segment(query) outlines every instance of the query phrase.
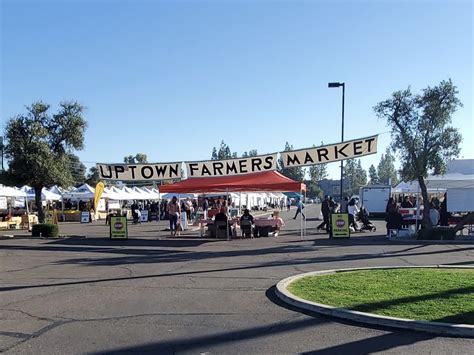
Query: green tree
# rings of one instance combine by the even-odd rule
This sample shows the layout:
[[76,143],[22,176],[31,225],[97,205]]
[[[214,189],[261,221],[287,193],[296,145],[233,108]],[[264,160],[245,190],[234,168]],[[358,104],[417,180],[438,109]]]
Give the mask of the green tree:
[[[277,166],[277,170],[282,174],[294,180],[299,181],[303,181],[303,180],[305,176],[305,172],[303,168],[302,167],[284,168],[283,166],[283,162],[282,158],[279,158],[278,161]],[[284,151],[290,151],[294,149],[293,146],[286,142]]]
[[87,175],[85,182],[91,186],[96,186],[96,185],[100,180],[99,172],[97,168],[95,167],[91,167]]
[[430,207],[425,178],[429,172],[442,173],[446,170],[447,161],[459,155],[462,137],[458,129],[451,126],[452,115],[462,105],[457,96],[458,92],[452,81],[447,81],[441,81],[438,85],[424,89],[421,94],[413,94],[410,89],[394,92],[390,98],[377,104],[374,108],[375,113],[380,119],[384,119],[391,128],[392,138],[391,148],[399,154],[401,166],[401,177],[405,180],[417,180],[421,190],[424,205],[423,216],[423,226],[430,229],[432,225],[429,217]]
[[375,185],[379,183],[379,179],[378,176],[377,171],[374,165],[372,164],[369,168],[369,175],[370,183],[371,185]]
[[73,183],[75,186],[80,185],[84,183],[86,179],[85,175],[87,170],[86,166],[80,161],[79,157],[71,153],[68,153],[69,163],[69,169],[71,170],[72,180],[73,178]]
[[382,154],[380,162],[378,166],[377,171],[379,183],[387,185],[391,184],[392,187],[398,184],[398,179],[397,172],[394,165],[395,157],[391,153],[390,148],[388,147],[385,154],[386,155]]
[[253,156],[257,156],[258,154],[258,153],[256,149],[254,149],[247,152],[246,151],[242,154],[242,158],[252,157]]
[[133,155],[125,156],[124,159],[124,163],[127,164],[140,164],[147,163],[147,155],[143,153],[137,153],[134,157]]
[[222,140],[221,142],[218,151],[216,147],[214,147],[211,156],[211,160],[221,160],[226,159],[237,158],[237,154],[236,152],[232,153],[230,147]]
[[38,210],[38,218],[40,222],[44,223],[44,214],[41,201],[41,192],[43,187],[55,185],[64,186],[69,186],[73,183],[73,179],[70,168],[70,154],[74,150],[79,150],[83,148],[84,134],[87,124],[83,116],[84,107],[76,102],[61,102],[57,113],[49,114],[50,105],[39,101],[26,108],[26,114],[21,114],[12,118],[6,123],[5,136],[8,142],[5,151],[9,163],[8,172],[13,178],[16,184],[29,184],[35,189],[35,199]]
[[344,177],[349,180],[348,186],[344,192],[347,195],[351,195],[358,192],[359,187],[363,186],[367,184],[367,175],[366,171],[362,167],[361,160],[353,159],[347,159],[344,168]]

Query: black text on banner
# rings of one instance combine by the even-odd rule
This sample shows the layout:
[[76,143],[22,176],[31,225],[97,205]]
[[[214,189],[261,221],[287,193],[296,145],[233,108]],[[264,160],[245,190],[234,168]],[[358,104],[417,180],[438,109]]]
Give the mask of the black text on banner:
[[191,162],[186,162],[187,172],[187,178],[224,176],[245,174],[276,170],[277,166],[277,153],[273,154],[236,159],[203,161]]
[[291,167],[306,166],[324,163],[327,163],[354,158],[377,153],[377,142],[378,136],[376,135],[370,137],[358,139],[340,143],[292,151],[286,151],[281,153],[284,168]]
[[99,173],[100,179],[109,180],[118,180],[131,181],[135,180],[139,181],[148,180],[150,181],[155,180],[160,180],[177,179],[181,178],[181,163],[162,163],[160,164],[97,164],[97,168]]

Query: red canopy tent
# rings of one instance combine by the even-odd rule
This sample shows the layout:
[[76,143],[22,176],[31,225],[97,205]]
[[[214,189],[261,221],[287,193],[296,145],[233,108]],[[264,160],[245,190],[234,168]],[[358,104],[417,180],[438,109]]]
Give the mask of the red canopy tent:
[[286,177],[276,171],[269,171],[267,172],[255,173],[251,174],[226,176],[221,177],[195,178],[187,179],[173,184],[163,185],[159,188],[160,193],[188,193],[192,192],[197,193],[222,192],[239,192],[260,191],[298,192],[307,190],[305,184]]

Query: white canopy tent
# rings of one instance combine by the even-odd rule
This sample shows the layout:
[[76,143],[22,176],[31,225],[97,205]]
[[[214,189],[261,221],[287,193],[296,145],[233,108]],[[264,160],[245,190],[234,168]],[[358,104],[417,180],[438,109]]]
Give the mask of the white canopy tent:
[[[430,193],[443,192],[450,188],[474,188],[474,175],[456,174],[447,174],[445,175],[438,175],[428,176],[425,180],[428,192]],[[392,189],[392,193],[419,193],[421,190],[418,181],[414,180],[409,182],[402,182]]]
[[452,173],[454,174],[439,175],[435,176],[431,176],[426,179],[428,188],[440,188],[444,189],[453,188],[474,188],[474,174],[466,174]]
[[180,199],[185,199],[187,198],[192,199],[197,199],[199,194],[193,193],[167,193],[161,195],[161,199],[171,199],[175,196]]
[[27,193],[19,189],[2,185],[0,185],[0,197],[27,197]]
[[[61,195],[50,191],[46,188],[43,188],[41,193],[42,201],[59,201],[63,198],[62,197]],[[27,194],[26,195],[28,200],[35,200],[35,189],[31,187],[26,185],[19,189]]]

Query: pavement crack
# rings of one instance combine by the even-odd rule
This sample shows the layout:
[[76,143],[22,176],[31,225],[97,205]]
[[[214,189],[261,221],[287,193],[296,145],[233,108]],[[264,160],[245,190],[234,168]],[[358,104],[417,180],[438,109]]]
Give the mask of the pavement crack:
[[51,322],[55,322],[56,320],[49,318],[42,317],[34,315],[24,311],[16,309],[0,308],[0,310],[4,311],[17,312],[25,315],[31,318],[33,318],[37,320]]
[[129,275],[127,276],[131,277],[133,276],[133,272],[129,267],[125,266],[123,266],[123,265],[118,268],[123,269],[127,271],[128,271]]

